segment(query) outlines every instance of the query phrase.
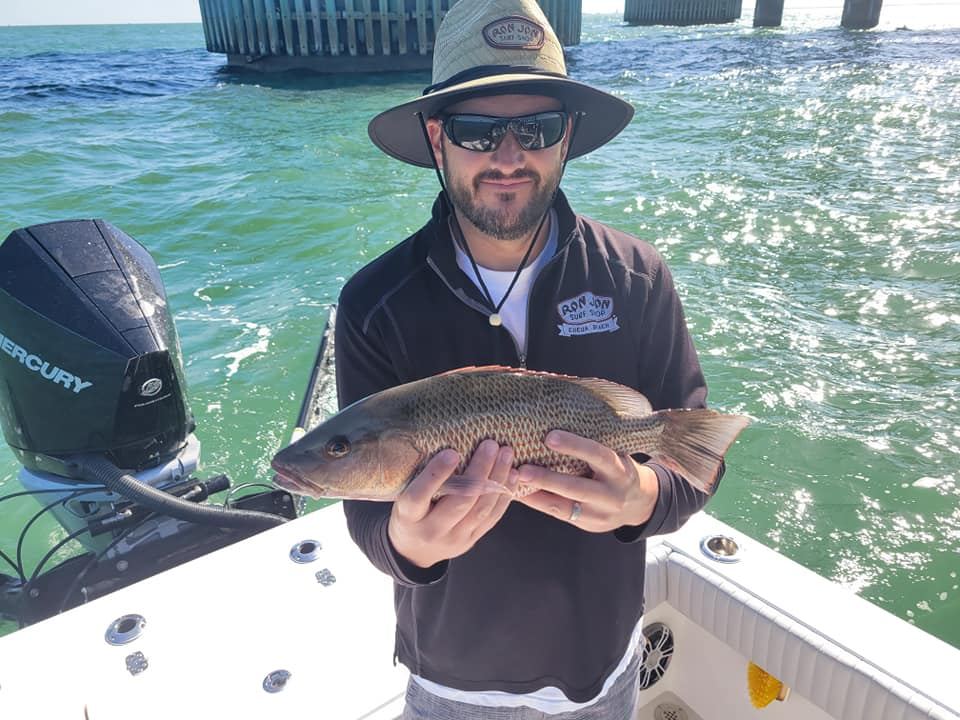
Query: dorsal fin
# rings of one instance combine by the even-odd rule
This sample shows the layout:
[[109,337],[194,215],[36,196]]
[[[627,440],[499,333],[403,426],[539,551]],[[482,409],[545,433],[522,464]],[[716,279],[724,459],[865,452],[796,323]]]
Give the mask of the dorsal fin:
[[653,409],[648,399],[641,393],[631,388],[612,381],[596,378],[568,378],[599,397],[621,417],[643,417],[652,413]]
[[511,373],[519,375],[538,376],[542,376],[558,378],[574,381],[584,379],[580,377],[545,371],[540,371],[501,365],[489,365],[485,366],[468,366],[450,370],[438,374],[437,377],[448,375],[474,373]]
[[439,374],[444,375],[489,372],[507,372],[522,375],[550,377],[564,380],[577,384],[598,397],[621,417],[643,417],[653,412],[650,402],[644,395],[633,389],[615,382],[598,378],[590,378],[497,365],[488,366],[472,366],[455,369]]
[[488,366],[467,366],[453,369],[437,374],[438,377],[447,375],[473,373],[478,372],[509,372],[514,371],[523,373],[523,369],[499,365],[490,365]]

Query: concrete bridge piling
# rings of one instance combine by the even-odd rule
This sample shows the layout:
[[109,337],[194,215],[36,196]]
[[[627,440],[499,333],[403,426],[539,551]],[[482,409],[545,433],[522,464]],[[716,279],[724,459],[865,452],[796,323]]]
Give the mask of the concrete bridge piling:
[[782,23],[784,4],[784,0],[756,0],[753,22],[753,27],[779,27]]
[[[229,65],[265,71],[301,68],[333,73],[420,69],[430,67],[436,27],[456,0],[199,0],[207,49],[212,52],[226,53]],[[582,0],[539,0],[563,46],[580,44]]]
[[[878,26],[882,0],[844,0],[841,23],[844,28],[853,29],[868,29]],[[754,27],[779,27],[782,23],[784,0],[756,0],[753,23]]]
[[[424,69],[431,66],[433,45],[438,25],[453,4],[472,0],[199,0],[207,50],[226,54],[228,65],[264,71],[279,71],[300,68],[332,73]],[[625,0],[624,22],[636,25],[683,25],[729,23],[741,18],[742,0]],[[564,46],[580,44],[582,19],[582,0],[538,0]],[[844,0],[841,24],[850,29],[865,29],[877,26],[883,0]],[[756,28],[781,26],[785,0],[756,0],[753,23]]]
[[882,0],[845,0],[841,23],[844,28],[853,29],[868,29],[878,26]]
[[742,10],[742,0],[625,0],[624,22],[634,25],[682,25],[726,23],[735,21],[740,18]]

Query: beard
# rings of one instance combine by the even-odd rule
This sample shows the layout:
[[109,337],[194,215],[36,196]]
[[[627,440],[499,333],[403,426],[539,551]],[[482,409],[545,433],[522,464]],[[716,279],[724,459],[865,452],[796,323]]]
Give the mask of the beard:
[[[444,175],[450,197],[455,207],[481,232],[491,237],[502,240],[516,240],[525,238],[535,231],[548,210],[560,180],[560,167],[545,178],[534,170],[522,169],[508,175],[493,170],[480,173],[473,178],[471,183],[454,176],[449,172],[444,148]],[[533,181],[533,193],[528,203],[518,209],[503,207],[489,207],[481,204],[478,199],[481,180],[518,179],[527,178]],[[503,192],[498,194],[498,200],[503,203],[513,202],[517,192]]]

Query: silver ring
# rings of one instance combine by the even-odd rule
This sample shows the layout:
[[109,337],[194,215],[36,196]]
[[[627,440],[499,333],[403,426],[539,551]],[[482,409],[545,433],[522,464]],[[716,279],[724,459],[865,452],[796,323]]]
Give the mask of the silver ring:
[[570,515],[567,521],[572,523],[576,521],[580,516],[582,511],[582,507],[581,503],[574,501],[572,507]]

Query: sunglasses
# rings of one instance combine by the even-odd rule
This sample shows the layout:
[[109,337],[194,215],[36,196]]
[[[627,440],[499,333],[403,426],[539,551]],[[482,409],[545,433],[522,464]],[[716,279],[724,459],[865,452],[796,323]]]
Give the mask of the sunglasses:
[[469,114],[450,114],[441,117],[442,126],[449,140],[459,147],[476,152],[493,152],[499,147],[508,130],[512,132],[519,145],[526,151],[539,150],[551,147],[561,141],[565,133],[568,114],[562,111],[549,111],[535,114],[508,118]]

